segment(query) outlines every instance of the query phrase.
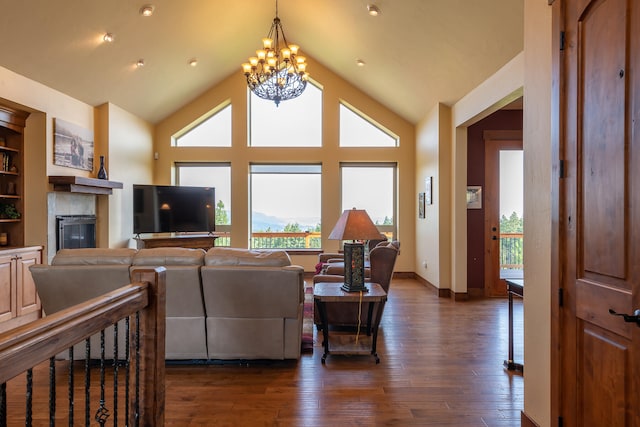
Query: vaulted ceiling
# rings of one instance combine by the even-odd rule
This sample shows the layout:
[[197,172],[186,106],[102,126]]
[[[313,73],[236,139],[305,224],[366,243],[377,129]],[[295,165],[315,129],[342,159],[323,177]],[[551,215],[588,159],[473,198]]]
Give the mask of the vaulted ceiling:
[[[156,123],[233,73],[243,80],[240,64],[261,45],[275,15],[275,0],[0,0],[0,65],[94,106],[111,102],[148,121]],[[288,41],[300,45],[303,52],[413,123],[417,123],[436,102],[453,104],[523,50],[523,0],[278,0],[279,13]],[[154,15],[145,18],[138,12],[146,4],[154,5]],[[376,18],[367,14],[367,6],[374,2],[382,11]],[[114,43],[104,43],[102,39],[106,31],[115,35]],[[194,57],[198,62],[196,68],[187,64]],[[141,58],[145,67],[136,68],[134,64]],[[363,67],[356,65],[358,58],[367,64]]]

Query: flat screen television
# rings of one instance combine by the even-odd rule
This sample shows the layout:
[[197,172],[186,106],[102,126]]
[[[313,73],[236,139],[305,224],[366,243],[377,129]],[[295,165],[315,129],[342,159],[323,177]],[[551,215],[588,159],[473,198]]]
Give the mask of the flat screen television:
[[210,187],[171,186],[152,185],[133,185],[133,234],[150,233],[191,232],[211,233],[215,230],[215,189]]

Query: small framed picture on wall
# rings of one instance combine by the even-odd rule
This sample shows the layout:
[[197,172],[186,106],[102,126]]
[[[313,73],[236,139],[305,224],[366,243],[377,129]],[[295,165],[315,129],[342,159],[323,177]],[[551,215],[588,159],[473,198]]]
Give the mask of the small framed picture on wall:
[[467,186],[466,199],[467,205],[467,209],[482,209],[482,186]]

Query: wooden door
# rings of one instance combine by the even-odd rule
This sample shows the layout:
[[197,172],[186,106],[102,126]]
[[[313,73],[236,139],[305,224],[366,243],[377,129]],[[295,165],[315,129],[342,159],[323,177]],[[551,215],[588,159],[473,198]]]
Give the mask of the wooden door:
[[15,275],[15,268],[12,256],[0,256],[0,322],[2,322],[10,320],[16,316],[16,298]]
[[26,314],[40,311],[41,305],[32,276],[29,270],[29,266],[41,263],[41,251],[31,251],[18,254],[16,269],[17,285],[17,315],[21,316]]
[[554,13],[563,15],[565,35],[564,50],[560,55],[561,106],[560,115],[560,155],[562,175],[559,185],[558,231],[559,235],[559,275],[562,306],[558,312],[560,368],[553,370],[560,373],[559,415],[563,426],[640,426],[640,324],[626,323],[622,317],[612,315],[609,310],[630,315],[640,306],[640,4],[637,0],[564,0],[564,9],[554,6]]
[[493,297],[502,296],[507,296],[506,287],[506,282],[500,278],[500,167],[500,150],[522,150],[522,130],[503,130],[501,131],[485,131],[483,136],[485,144],[485,187],[484,191],[485,239],[484,249],[485,275],[484,285],[485,295]]

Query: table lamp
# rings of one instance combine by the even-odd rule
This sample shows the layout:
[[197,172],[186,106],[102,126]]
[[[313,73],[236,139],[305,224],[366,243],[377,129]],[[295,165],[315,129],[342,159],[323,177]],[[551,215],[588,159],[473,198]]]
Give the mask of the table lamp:
[[380,232],[370,218],[366,211],[353,208],[354,209],[344,211],[334,227],[328,238],[332,240],[350,240],[353,242],[344,242],[344,275],[345,281],[342,287],[343,291],[350,292],[368,291],[364,284],[364,245],[361,241],[376,239],[380,239]]

